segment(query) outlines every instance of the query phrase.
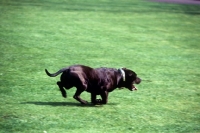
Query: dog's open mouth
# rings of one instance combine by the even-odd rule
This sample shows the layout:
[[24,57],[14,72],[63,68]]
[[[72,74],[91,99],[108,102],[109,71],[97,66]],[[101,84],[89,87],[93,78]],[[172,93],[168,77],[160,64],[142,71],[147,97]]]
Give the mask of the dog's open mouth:
[[131,91],[134,91],[138,90],[133,84],[132,87]]

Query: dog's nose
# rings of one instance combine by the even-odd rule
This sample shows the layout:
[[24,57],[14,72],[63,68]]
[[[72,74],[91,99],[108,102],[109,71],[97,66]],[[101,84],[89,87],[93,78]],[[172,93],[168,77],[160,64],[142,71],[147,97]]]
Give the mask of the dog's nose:
[[143,80],[137,77],[136,82],[138,84]]

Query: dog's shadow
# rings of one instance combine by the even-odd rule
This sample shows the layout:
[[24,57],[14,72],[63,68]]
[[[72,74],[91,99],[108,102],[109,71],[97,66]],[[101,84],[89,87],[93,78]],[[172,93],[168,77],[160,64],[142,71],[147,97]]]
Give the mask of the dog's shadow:
[[[32,104],[42,106],[55,106],[53,107],[62,106],[67,106],[65,107],[69,106],[73,106],[86,107],[103,107],[103,105],[93,105],[92,103],[84,104],[77,103],[67,102],[42,102],[36,101],[33,101],[29,102],[24,102],[20,104]],[[112,104],[112,105],[116,103],[110,103],[108,104]]]

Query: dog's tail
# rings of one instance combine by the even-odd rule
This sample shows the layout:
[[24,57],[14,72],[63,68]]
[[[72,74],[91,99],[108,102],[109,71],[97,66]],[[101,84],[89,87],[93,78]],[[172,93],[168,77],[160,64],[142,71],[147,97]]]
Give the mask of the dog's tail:
[[46,68],[45,70],[46,74],[51,77],[55,77],[61,73],[67,70],[69,68],[63,68],[61,69],[55,73],[51,74],[51,72],[50,74]]

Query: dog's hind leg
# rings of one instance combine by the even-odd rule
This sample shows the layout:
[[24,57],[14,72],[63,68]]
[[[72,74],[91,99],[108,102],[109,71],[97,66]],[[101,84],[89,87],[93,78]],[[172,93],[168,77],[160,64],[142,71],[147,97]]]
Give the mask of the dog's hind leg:
[[88,102],[80,98],[80,94],[85,90],[77,89],[75,95],[72,97],[81,103],[82,104],[87,104]]
[[66,98],[67,96],[66,92],[63,87],[62,83],[59,81],[58,80],[57,84],[59,87],[63,97]]
[[73,97],[75,99],[81,103],[82,104],[87,104],[88,102],[80,98],[81,93],[87,89],[87,82],[83,76],[83,73],[81,72],[76,71],[69,73],[71,74],[71,78],[72,78],[74,83],[76,83],[76,85],[74,85],[77,89]]

